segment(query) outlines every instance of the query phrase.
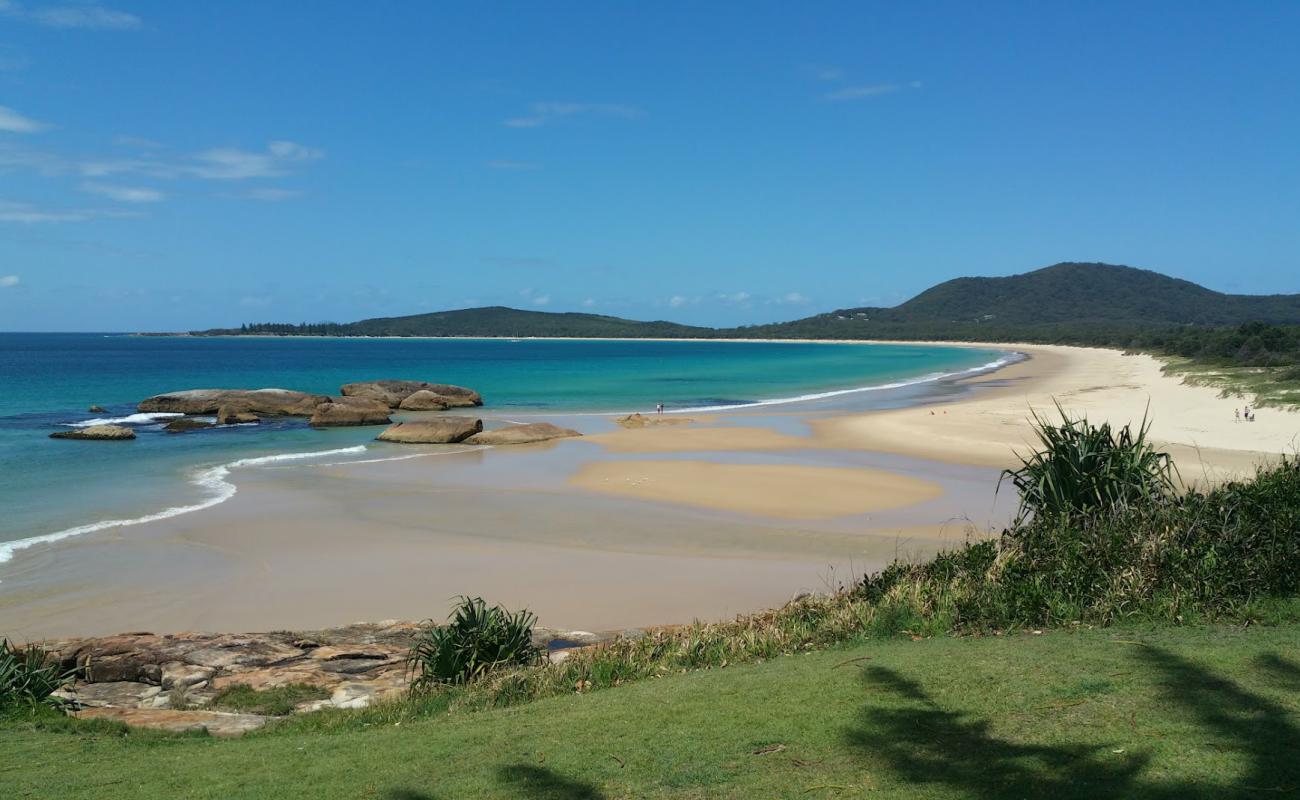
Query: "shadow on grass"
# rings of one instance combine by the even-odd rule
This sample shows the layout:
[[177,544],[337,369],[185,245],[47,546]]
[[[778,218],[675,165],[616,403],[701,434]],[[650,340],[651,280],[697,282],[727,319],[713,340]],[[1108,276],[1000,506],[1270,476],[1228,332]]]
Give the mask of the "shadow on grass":
[[[1249,691],[1187,659],[1152,646],[1135,655],[1160,675],[1166,707],[1183,711],[1212,737],[1209,747],[1240,753],[1246,760],[1237,777],[1217,775],[1207,781],[1165,780],[1145,773],[1151,757],[1147,754],[1116,752],[1127,748],[1105,744],[1024,744],[993,735],[991,721],[943,709],[920,684],[888,668],[874,666],[864,670],[864,680],[873,690],[884,690],[906,703],[901,707],[866,706],[861,713],[860,725],[847,733],[848,742],[878,762],[883,760],[899,779],[914,785],[933,785],[976,797],[1124,798],[1133,797],[1168,799],[1276,795],[1300,797],[1300,731],[1286,706]],[[1255,668],[1288,689],[1300,678],[1300,667],[1274,654],[1256,659]],[[1198,749],[1207,743],[1198,737],[1192,741]]]
[[[502,767],[497,770],[498,781],[502,786],[501,790],[482,795],[490,797],[526,798],[530,800],[604,800],[605,795],[593,786],[561,775],[550,769],[535,765],[517,764]],[[389,791],[386,795],[387,800],[437,800],[437,796],[423,791],[403,788]]]

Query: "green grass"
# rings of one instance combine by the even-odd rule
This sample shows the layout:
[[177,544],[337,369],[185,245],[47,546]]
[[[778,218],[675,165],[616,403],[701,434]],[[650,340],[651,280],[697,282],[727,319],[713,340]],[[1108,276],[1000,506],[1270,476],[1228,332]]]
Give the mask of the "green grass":
[[330,694],[327,690],[309,684],[295,683],[259,690],[243,684],[231,685],[214,696],[210,704],[214,710],[233,711],[273,716],[282,716],[290,714],[296,706],[304,702],[329,698]]
[[1280,408],[1289,409],[1300,406],[1300,368],[1293,366],[1240,366],[1205,363],[1186,358],[1166,358],[1165,373],[1181,377],[1188,385],[1207,386],[1219,389],[1221,397],[1235,397],[1242,400],[1242,405],[1249,405],[1253,408]]
[[970,638],[892,639],[747,665],[648,680],[606,691],[557,697],[510,708],[460,712],[384,725],[366,723],[377,716],[354,713],[352,726],[325,728],[297,719],[235,741],[129,732],[110,726],[70,726],[64,721],[11,721],[0,727],[0,782],[9,798],[375,798],[862,797],[910,798],[1285,797],[1300,793],[1300,629],[1294,604],[1282,614],[1291,620],[1278,625],[1179,627],[1138,626]]

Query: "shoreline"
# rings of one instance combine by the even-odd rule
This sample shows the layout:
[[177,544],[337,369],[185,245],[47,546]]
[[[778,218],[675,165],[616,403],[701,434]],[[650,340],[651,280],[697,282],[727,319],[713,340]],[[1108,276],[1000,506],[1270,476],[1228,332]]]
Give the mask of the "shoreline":
[[[241,480],[236,498],[200,513],[64,541],[8,565],[0,593],[0,631],[31,638],[149,628],[159,631],[311,628],[349,619],[439,618],[449,597],[466,592],[537,611],[546,625],[598,630],[723,618],[878,569],[897,558],[924,557],[967,537],[993,534],[1007,510],[993,492],[998,472],[1028,440],[1028,409],[1050,407],[1051,398],[1118,424],[1137,418],[1150,402],[1156,440],[1174,442],[1184,476],[1209,482],[1244,473],[1300,435],[1300,415],[1271,410],[1256,423],[1231,424],[1232,400],[1162,374],[1155,359],[1102,349],[1020,345],[1028,358],[992,371],[937,381],[948,388],[917,397],[896,389],[898,408],[854,410],[851,400],[699,413],[695,423],[630,430],[614,427],[606,414],[585,418],[606,431],[546,445],[459,452],[405,451],[386,458],[280,468],[260,464]],[[871,488],[873,469],[904,480],[902,494]],[[599,477],[583,486],[572,480],[586,469]],[[975,348],[1012,351],[1014,346],[962,343]],[[608,598],[596,609],[589,598]]]

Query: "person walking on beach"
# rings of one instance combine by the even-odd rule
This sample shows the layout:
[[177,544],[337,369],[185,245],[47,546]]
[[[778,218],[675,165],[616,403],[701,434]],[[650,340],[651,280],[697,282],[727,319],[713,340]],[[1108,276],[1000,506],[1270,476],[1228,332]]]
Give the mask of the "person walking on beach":
[[657,415],[662,415],[664,412],[664,405],[662,402],[658,402],[656,407],[656,411]]
[[1240,409],[1234,408],[1234,421],[1239,423],[1241,420],[1241,414]]

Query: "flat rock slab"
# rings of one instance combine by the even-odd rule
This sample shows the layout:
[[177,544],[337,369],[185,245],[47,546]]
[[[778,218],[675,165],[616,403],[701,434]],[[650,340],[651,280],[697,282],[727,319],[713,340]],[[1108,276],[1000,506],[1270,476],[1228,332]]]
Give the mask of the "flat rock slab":
[[404,422],[400,422],[389,427],[376,437],[381,441],[414,444],[436,444],[459,443],[483,430],[482,420],[468,417],[441,417],[436,419]]
[[580,437],[582,434],[575,430],[560,427],[550,423],[542,422],[511,426],[478,433],[465,440],[466,444],[487,445],[505,445],[533,443],[562,438]]
[[267,718],[261,715],[185,710],[103,707],[85,709],[74,714],[81,719],[101,719],[120,722],[133,727],[158,729],[175,733],[184,733],[204,730],[215,736],[238,736],[261,727],[266,724]]
[[265,388],[252,390],[232,389],[192,389],[153,396],[140,402],[137,407],[140,412],[164,412],[190,414],[213,414],[225,407],[228,413],[249,413],[265,415],[311,416],[317,406],[329,400],[327,396],[276,388]]
[[673,425],[694,423],[695,419],[678,416],[653,415],[647,416],[637,413],[615,419],[616,424],[624,428],[640,428],[664,425]]
[[433,408],[419,409],[403,405],[403,402],[416,393],[423,392],[439,397],[441,408],[482,406],[483,402],[480,394],[474,390],[459,386],[408,380],[379,380],[373,381],[351,383],[341,386],[340,393],[346,397],[364,397],[385,403],[390,408],[403,408],[409,410],[437,410]]
[[59,439],[110,441],[122,441],[136,439],[136,434],[132,429],[127,427],[114,425],[96,425],[82,428],[64,431],[58,431],[50,434],[50,438]]

